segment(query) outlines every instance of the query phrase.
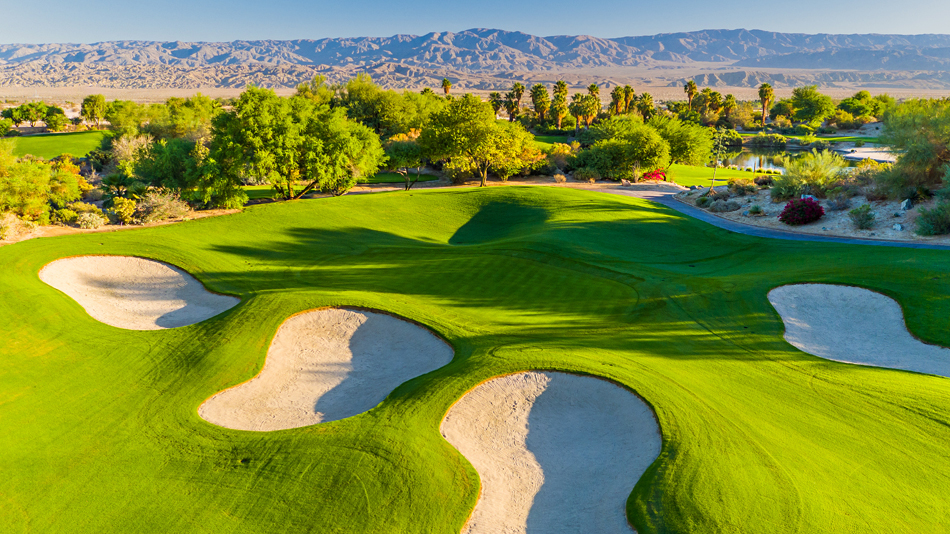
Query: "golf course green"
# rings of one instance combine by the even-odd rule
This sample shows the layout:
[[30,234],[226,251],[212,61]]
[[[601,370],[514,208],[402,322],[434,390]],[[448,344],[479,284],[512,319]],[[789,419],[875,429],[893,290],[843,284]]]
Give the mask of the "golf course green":
[[[662,433],[663,451],[630,492],[627,516],[639,533],[933,533],[950,531],[950,382],[942,377],[835,362],[801,352],[783,339],[783,322],[766,297],[776,286],[806,282],[860,286],[890,296],[902,306],[909,330],[924,342],[950,347],[950,252],[773,240],[729,233],[644,200],[574,189],[516,186],[399,192],[264,204],[230,215],[136,230],[35,239],[0,248],[0,533],[459,533],[479,496],[476,470],[438,433],[448,409],[480,382],[529,369],[601,376],[630,389],[652,406]],[[376,408],[342,420],[271,432],[228,430],[199,418],[198,407],[212,395],[256,376],[278,327],[295,313],[332,306],[380,310],[425,325],[453,346],[450,364],[401,384]],[[192,326],[150,331],[123,330],[96,321],[69,297],[38,279],[39,269],[56,259],[80,255],[124,255],[157,259],[191,273],[210,290],[242,299],[234,308]]]
[[110,136],[109,132],[101,130],[93,130],[84,132],[43,134],[26,136],[15,138],[14,154],[21,157],[26,155],[30,155],[47,160],[55,158],[63,154],[67,154],[77,157],[83,157],[91,151],[101,148],[104,141]]

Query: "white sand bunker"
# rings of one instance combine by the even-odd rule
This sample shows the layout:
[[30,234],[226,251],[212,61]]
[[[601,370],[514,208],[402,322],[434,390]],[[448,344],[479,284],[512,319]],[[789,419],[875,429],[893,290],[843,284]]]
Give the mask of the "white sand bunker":
[[794,346],[805,352],[824,358],[842,362],[892,368],[950,377],[950,349],[923,343],[915,338],[907,331],[900,306],[889,297],[861,288],[823,284],[796,284],[773,289],[768,295],[768,299],[781,316],[785,325],[785,339]]
[[322,309],[308,312],[292,317],[282,324],[271,343],[262,372],[249,381],[214,395],[199,407],[198,414],[212,424],[239,430],[269,431],[301,427],[345,418],[373,409],[401,383],[449,364],[454,354],[450,346],[423,327],[383,314],[343,309]]
[[162,262],[135,257],[117,256],[82,256],[57,260],[45,266],[38,274],[41,280],[72,298],[84,308],[90,316],[104,323],[120,328],[136,330],[156,330],[185,326],[200,322],[231,308],[240,302],[238,298],[211,293],[198,281],[186,272]]
[[443,436],[473,464],[481,479],[481,496],[462,533],[484,534],[542,533],[546,534],[589,533],[608,534],[633,532],[626,519],[625,506],[630,493],[640,477],[661,452],[661,437],[651,409],[631,392],[605,380],[556,372],[525,372],[490,380],[474,388],[450,409],[441,426]]

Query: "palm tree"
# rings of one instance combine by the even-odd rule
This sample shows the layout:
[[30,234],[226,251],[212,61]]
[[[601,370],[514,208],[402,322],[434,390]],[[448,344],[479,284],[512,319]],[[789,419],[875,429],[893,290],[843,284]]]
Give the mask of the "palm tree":
[[449,95],[452,84],[447,78],[443,78],[442,83],[441,81],[441,86],[444,91],[445,96]]
[[768,117],[768,110],[771,103],[774,99],[774,91],[770,84],[764,82],[760,87],[758,92],[760,100],[762,104],[762,121],[763,127]]
[[737,108],[738,104],[736,99],[733,94],[727,94],[722,104],[722,108],[727,118],[731,115],[731,112]]
[[631,106],[634,102],[636,95],[635,90],[629,85],[625,85],[623,89],[624,91],[624,112],[628,112],[631,111]]
[[518,102],[519,99],[515,95],[514,91],[506,93],[503,105],[509,117],[509,122],[513,122],[517,116],[520,109],[520,106]]
[[692,109],[692,103],[694,96],[698,93],[698,88],[694,80],[689,80],[684,87],[684,92],[686,93],[688,100],[688,106],[691,111]]
[[546,88],[543,84],[538,83],[531,87],[530,96],[535,110],[541,122],[545,120],[547,111],[550,106],[549,94]]
[[600,98],[599,93],[599,87],[595,84],[590,84],[587,89],[590,95],[595,97],[599,99]]
[[566,101],[568,92],[568,88],[567,84],[562,80],[556,81],[556,83],[553,91],[555,95],[559,94],[563,95]]
[[520,110],[521,100],[523,95],[526,89],[524,85],[519,82],[517,82],[513,85],[511,93],[514,97],[518,107]]
[[617,85],[611,92],[611,110],[614,115],[619,115],[624,112],[625,93],[623,87]]
[[503,102],[501,94],[498,92],[491,92],[489,95],[489,103],[497,117],[498,112],[503,106]]

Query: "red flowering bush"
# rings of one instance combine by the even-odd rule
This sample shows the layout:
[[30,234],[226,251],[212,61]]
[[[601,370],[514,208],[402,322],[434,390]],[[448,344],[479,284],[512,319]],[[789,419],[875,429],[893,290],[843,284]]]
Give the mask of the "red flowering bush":
[[658,169],[653,171],[646,173],[642,176],[642,180],[666,181],[666,174],[664,170]]
[[824,210],[816,200],[809,198],[803,199],[794,199],[788,202],[779,216],[779,220],[784,223],[790,225],[802,225],[816,221],[824,215]]

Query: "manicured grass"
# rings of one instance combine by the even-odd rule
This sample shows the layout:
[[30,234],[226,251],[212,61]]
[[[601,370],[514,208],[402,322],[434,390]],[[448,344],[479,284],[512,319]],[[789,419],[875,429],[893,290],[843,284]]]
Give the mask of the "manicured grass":
[[[668,179],[686,187],[695,185],[708,187],[712,180],[714,168],[710,167],[686,166],[688,165],[672,164],[668,174]],[[760,173],[755,173],[723,168],[719,168],[716,172],[716,185],[724,185],[729,179],[742,178],[750,180]]]
[[[950,314],[950,256],[948,252],[757,239],[720,230],[643,200],[564,188],[498,187],[353,196],[254,206],[238,214],[139,230],[36,239],[0,248],[0,422],[0,532],[243,533],[247,532],[458,533],[478,496],[478,478],[468,463],[439,435],[439,423],[452,402],[489,377],[529,369],[563,370],[602,376],[624,384],[653,405],[664,437],[663,452],[632,492],[627,508],[639,533],[789,533],[944,532],[950,515],[950,384],[945,378],[825,361],[800,352],[783,340],[783,323],[765,297],[776,286],[798,282],[853,284],[884,293],[902,303],[910,330],[926,342],[950,345],[946,319]],[[208,396],[257,374],[278,324],[296,312],[335,304],[382,309],[429,326],[456,348],[452,364],[400,386],[378,407],[359,416],[311,427],[268,433],[230,431],[200,420],[196,409]],[[136,332],[111,328],[92,319],[74,301],[38,280],[37,271],[52,259],[82,254],[127,254],[168,261],[198,276],[212,290],[242,297],[239,306],[201,324],[164,331]]]
[[100,148],[109,134],[105,131],[87,131],[82,132],[55,134],[44,134],[19,137],[15,138],[15,147],[14,152],[17,156],[32,155],[36,157],[48,160],[64,154],[69,154],[76,157],[83,157],[91,151]]
[[550,149],[556,143],[567,143],[567,137],[558,135],[535,135],[534,138],[537,146],[542,149]]

